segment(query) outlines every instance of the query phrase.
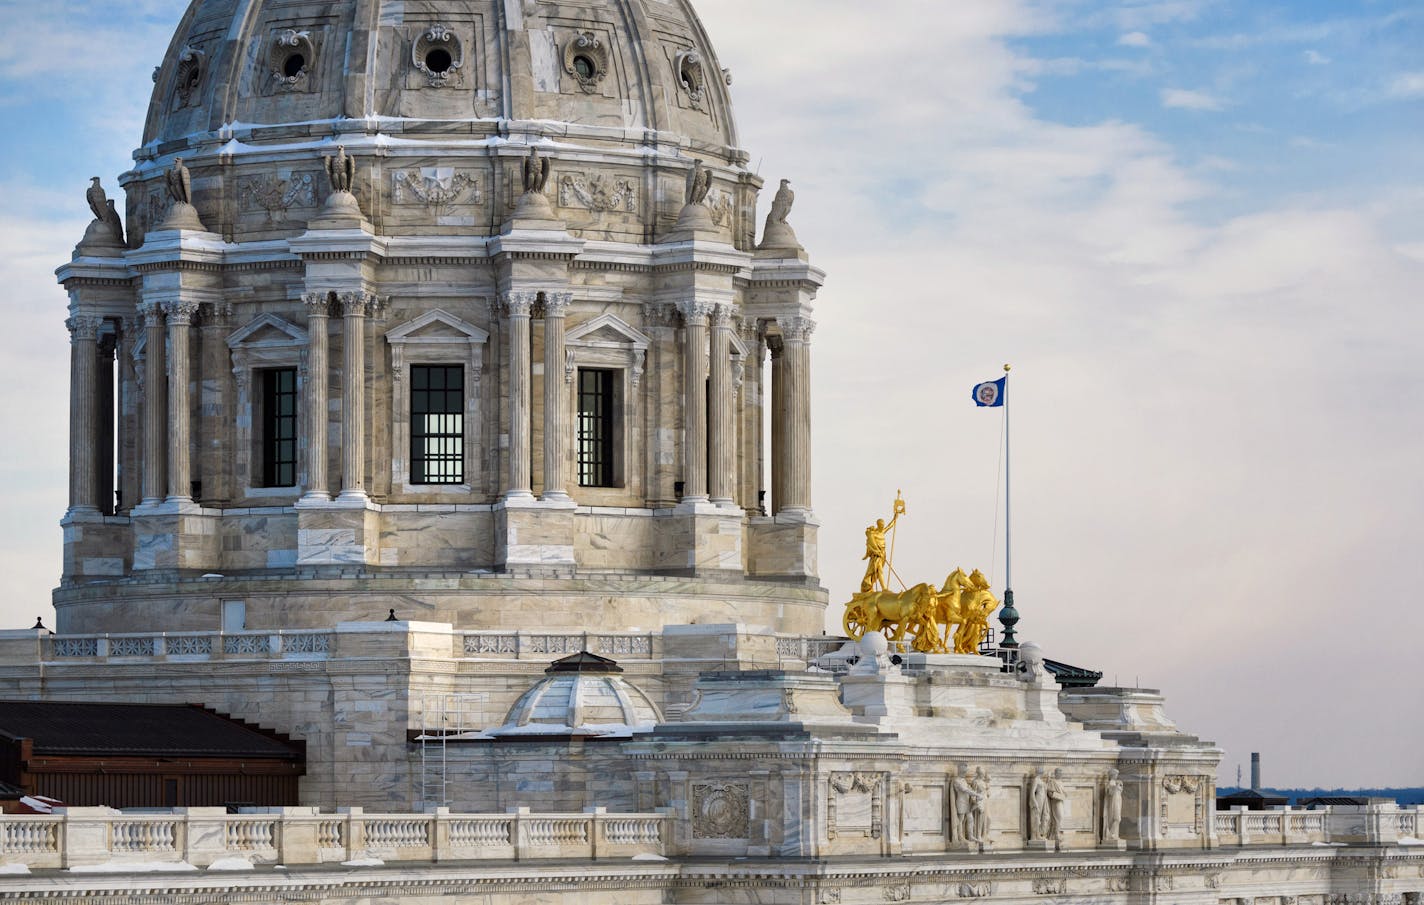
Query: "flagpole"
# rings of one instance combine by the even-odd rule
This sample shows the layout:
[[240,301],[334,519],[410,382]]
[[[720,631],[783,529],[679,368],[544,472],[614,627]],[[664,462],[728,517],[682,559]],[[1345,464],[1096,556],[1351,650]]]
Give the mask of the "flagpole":
[[1010,412],[1011,398],[1008,392],[1007,381],[1011,366],[1007,362],[1004,366],[1005,376],[1004,380],[1005,488],[1006,564],[1006,578],[1003,604],[999,618],[1004,630],[1000,646],[1004,648],[1018,648],[1018,643],[1015,636],[1015,626],[1019,620],[1019,615],[1014,605],[1011,575],[1011,477]]

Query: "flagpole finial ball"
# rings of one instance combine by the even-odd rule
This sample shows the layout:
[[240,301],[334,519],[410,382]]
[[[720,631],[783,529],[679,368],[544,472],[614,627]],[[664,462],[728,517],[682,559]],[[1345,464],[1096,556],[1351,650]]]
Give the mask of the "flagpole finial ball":
[[1003,368],[1006,373],[1010,371],[1011,369],[1011,365],[1007,363],[1003,366]]

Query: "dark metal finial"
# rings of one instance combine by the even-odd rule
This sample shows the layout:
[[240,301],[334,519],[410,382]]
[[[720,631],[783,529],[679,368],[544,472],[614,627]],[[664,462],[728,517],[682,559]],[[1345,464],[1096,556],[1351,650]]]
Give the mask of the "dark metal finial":
[[395,622],[399,621],[395,614],[395,610],[393,608],[389,610],[389,614],[386,620],[383,621],[390,622]]
[[999,619],[1004,628],[1003,638],[999,646],[1005,648],[1017,648],[1018,644],[1015,635],[1015,626],[1019,620],[1019,614],[1014,605],[1014,592],[1010,589],[1006,589],[1004,593],[1003,606],[1000,611]]

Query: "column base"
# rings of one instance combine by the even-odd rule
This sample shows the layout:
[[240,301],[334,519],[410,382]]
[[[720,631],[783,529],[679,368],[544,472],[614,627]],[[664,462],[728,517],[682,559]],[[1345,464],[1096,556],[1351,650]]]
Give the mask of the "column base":
[[101,521],[105,517],[98,508],[93,506],[72,506],[66,512],[61,521],[61,526],[81,522],[94,522]]
[[348,505],[363,505],[369,503],[370,499],[368,493],[362,489],[343,489],[335,499],[336,503]]
[[517,505],[538,503],[537,499],[530,490],[508,490],[503,493],[500,499],[500,504],[507,505]]
[[1127,841],[1119,839],[1114,841],[1103,841],[1098,843],[1096,847],[1098,850],[1121,851],[1127,850]]
[[558,491],[545,491],[539,498],[541,503],[564,504],[573,503],[572,497],[565,491],[560,490]]
[[332,500],[330,493],[325,491],[308,491],[301,496],[295,504],[297,507],[329,504]]

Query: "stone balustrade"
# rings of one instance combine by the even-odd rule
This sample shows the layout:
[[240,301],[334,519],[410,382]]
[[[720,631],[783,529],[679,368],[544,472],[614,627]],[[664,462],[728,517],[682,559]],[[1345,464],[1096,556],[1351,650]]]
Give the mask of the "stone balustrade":
[[463,634],[463,655],[467,657],[548,660],[585,651],[618,660],[629,659],[654,659],[658,651],[657,641],[661,636],[650,633],[584,633],[488,632],[467,632]]
[[1402,808],[1390,803],[1384,804],[1353,806],[1329,806],[1311,810],[1286,808],[1253,811],[1238,807],[1214,813],[1215,827],[1218,843],[1223,846],[1379,843],[1391,844],[1402,838],[1416,838],[1419,827],[1423,824],[1420,805]]
[[221,859],[239,857],[255,863],[312,864],[344,862],[359,859],[412,862],[467,860],[603,859],[666,854],[669,813],[611,814],[599,807],[580,814],[536,814],[523,807],[503,814],[453,814],[443,808],[427,814],[369,814],[356,807],[325,814],[312,807],[251,809],[232,815],[223,808],[185,808],[159,813],[122,812],[107,808],[68,808],[51,815],[0,815],[0,862],[44,869],[173,861],[204,869]]
[[225,633],[174,633],[63,635],[42,638],[45,660],[95,659],[102,660],[139,658],[180,660],[261,659],[326,659],[331,651],[333,635],[330,631],[293,630],[289,631]]

